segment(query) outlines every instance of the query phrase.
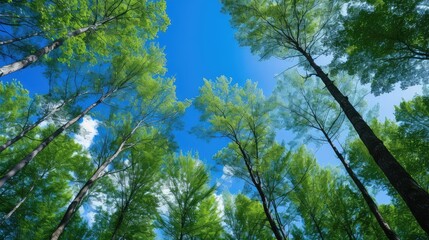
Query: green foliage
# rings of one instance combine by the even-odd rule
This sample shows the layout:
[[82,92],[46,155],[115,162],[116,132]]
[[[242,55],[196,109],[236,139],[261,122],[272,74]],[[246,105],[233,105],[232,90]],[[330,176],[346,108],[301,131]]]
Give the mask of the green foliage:
[[253,53],[257,54],[262,58],[277,57],[283,59],[288,57],[295,56],[297,52],[289,50],[298,50],[299,47],[308,51],[314,54],[321,51],[317,48],[317,42],[322,36],[324,27],[327,21],[331,20],[333,12],[337,11],[336,1],[304,0],[281,0],[277,1],[259,0],[222,0],[223,6],[223,11],[231,14],[231,23],[238,31],[236,36],[241,45],[250,47]]
[[257,201],[249,199],[246,195],[240,194],[234,196],[227,194],[224,197],[225,206],[224,215],[225,223],[227,227],[226,232],[226,239],[242,240],[273,239],[271,230],[266,218],[262,205]]
[[0,139],[2,139],[8,135],[12,135],[19,131],[21,127],[25,124],[28,119],[29,115],[29,111],[31,99],[28,92],[20,83],[16,81],[11,81],[13,82],[7,83],[0,82],[0,110],[1,114],[0,119],[0,131],[2,135]]
[[[15,42],[15,48],[3,44],[1,51],[5,55],[11,49],[15,51],[15,57],[28,55],[48,43],[58,40],[66,40],[60,48],[50,59],[51,62],[68,62],[73,59],[83,62],[90,62],[94,63],[102,58],[110,58],[116,55],[136,55],[143,47],[146,41],[155,38],[159,31],[165,31],[169,24],[169,20],[165,12],[166,4],[164,0],[154,1],[139,1],[135,0],[129,1],[112,0],[94,1],[81,0],[65,1],[50,1],[39,0],[35,1],[14,1],[4,4],[1,12],[9,16],[10,22],[5,21],[3,24],[11,28],[12,36],[23,37],[36,32],[40,33],[35,37],[31,37]],[[83,34],[71,34],[78,30],[83,30]],[[84,30],[89,27],[89,31]]]
[[401,130],[408,136],[418,141],[420,139],[423,141],[429,142],[429,96],[416,96],[413,100],[406,102],[404,101],[400,103],[400,105],[395,107],[395,113],[396,121],[400,122]]
[[337,171],[327,168],[321,168],[311,154],[306,149],[301,147],[293,156],[290,166],[290,170],[287,176],[296,187],[288,196],[293,203],[297,216],[301,218],[304,224],[302,227],[296,225],[292,228],[291,232],[295,239],[343,239],[346,235],[350,238],[365,239],[375,239],[379,237],[376,233],[381,230],[373,230],[378,227],[373,221],[365,203],[359,193],[352,187],[350,182],[343,176],[339,175]]
[[221,220],[214,194],[215,187],[209,187],[209,175],[203,163],[193,157],[189,154],[187,155],[180,155],[170,159],[166,162],[165,171],[166,174],[163,189],[163,202],[164,206],[161,207],[161,215],[158,220],[159,227],[169,239],[218,239],[222,234]]
[[[75,143],[74,140],[66,136],[60,136],[56,141],[45,149],[42,153],[38,155],[36,161],[28,166],[23,172],[15,177],[6,187],[0,196],[1,203],[0,214],[2,218],[0,221],[1,228],[0,235],[4,238],[20,239],[29,238],[43,239],[49,237],[52,230],[60,219],[62,210],[68,203],[73,191],[78,185],[79,180],[88,176],[91,172],[93,168],[88,158],[86,153],[79,144]],[[10,150],[3,152],[0,156],[0,168],[2,172],[7,168],[8,162],[13,162],[22,155]],[[26,140],[18,143],[14,146],[14,150],[19,149],[25,153],[34,147],[34,142]],[[76,222],[70,227],[84,234],[88,230],[88,226],[82,223],[82,219],[77,217]],[[29,137],[36,137],[50,131],[49,126],[45,129],[38,129]],[[8,219],[2,219],[15,208],[16,208]]]
[[429,27],[429,14],[426,2],[421,0],[402,1],[398,0],[385,0],[381,1],[367,0],[360,1],[346,1],[345,9],[347,13],[342,16],[341,21],[337,22],[329,32],[332,36],[327,40],[330,48],[335,56],[337,68],[347,70],[351,75],[359,74],[363,83],[371,83],[371,89],[376,94],[392,91],[396,83],[400,83],[401,87],[404,88],[427,81],[427,61],[429,57],[429,42],[428,37]]
[[[100,183],[99,187],[102,193],[106,195],[112,203],[109,209],[115,209],[112,214],[102,210],[96,215],[95,229],[94,238],[99,239],[155,239],[154,222],[156,220],[158,203],[157,195],[160,194],[159,189],[161,175],[160,171],[163,157],[169,153],[168,144],[159,138],[150,142],[139,142],[133,150],[121,161],[114,162],[113,167],[112,174],[108,183],[113,185],[113,189],[110,187],[104,188],[105,181]],[[140,136],[139,139],[150,139],[150,136]],[[140,132],[136,134],[149,134]]]
[[[287,211],[280,211],[279,208],[288,208],[285,198],[280,197],[292,187],[284,177],[288,169],[288,164],[290,160],[290,155],[283,146],[274,141],[275,134],[271,126],[271,112],[275,106],[275,101],[266,100],[261,91],[254,82],[247,81],[243,88],[236,85],[231,85],[231,81],[222,76],[213,82],[205,80],[205,84],[200,90],[200,95],[195,101],[196,108],[202,111],[202,120],[210,124],[206,128],[205,136],[214,136],[218,135],[229,138],[230,143],[215,155],[215,159],[221,164],[228,167],[234,176],[243,179],[250,186],[251,192],[265,203],[268,210],[265,213],[268,221],[272,221],[280,230],[273,231],[283,231],[286,224],[290,221]],[[277,235],[285,233],[278,232]]]

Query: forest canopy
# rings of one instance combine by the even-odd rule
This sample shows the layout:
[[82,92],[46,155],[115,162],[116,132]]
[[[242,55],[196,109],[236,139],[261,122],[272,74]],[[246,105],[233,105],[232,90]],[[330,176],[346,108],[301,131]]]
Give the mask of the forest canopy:
[[[222,0],[195,4],[160,0],[29,0],[0,1],[0,239],[172,239],[176,240],[247,239],[429,239],[429,95],[427,74],[429,55],[429,7],[427,1],[373,0]],[[379,117],[378,110],[391,109],[388,116]]]

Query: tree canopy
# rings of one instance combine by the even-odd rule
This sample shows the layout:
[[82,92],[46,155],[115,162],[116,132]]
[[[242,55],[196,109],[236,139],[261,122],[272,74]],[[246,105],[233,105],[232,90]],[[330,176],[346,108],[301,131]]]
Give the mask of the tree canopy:
[[[427,239],[429,235],[429,167],[427,153],[429,145],[429,100],[427,82],[429,7],[427,1],[373,0],[232,0],[168,3],[164,0],[7,0],[0,3],[0,239],[168,239],[187,240],[250,239],[254,240],[317,239]],[[393,112],[385,118],[377,116],[376,102],[380,102],[380,109]],[[392,98],[382,102],[377,96],[391,91],[402,96],[387,95]],[[402,90],[411,87],[423,89],[411,94]],[[256,62],[249,52],[268,63]],[[211,10],[201,8],[217,6],[217,15]],[[238,45],[230,36],[234,32]],[[259,78],[260,83],[246,78]]]

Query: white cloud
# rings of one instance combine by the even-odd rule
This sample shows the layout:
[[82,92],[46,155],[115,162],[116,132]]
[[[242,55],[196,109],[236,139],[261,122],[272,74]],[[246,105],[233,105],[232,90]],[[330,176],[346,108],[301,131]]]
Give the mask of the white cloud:
[[166,182],[162,182],[164,183],[160,184],[161,188],[161,193],[157,196],[159,200],[158,211],[162,214],[168,214],[168,206],[167,201],[171,201],[170,202],[174,201],[174,197],[170,190],[170,189],[167,183]]
[[217,187],[218,187],[222,186],[223,188],[228,189],[232,184],[233,170],[231,166],[225,165],[222,170],[223,172],[222,177],[221,175],[220,181],[217,182]]
[[93,142],[93,138],[98,134],[97,128],[99,124],[99,121],[91,118],[90,116],[85,116],[80,124],[80,129],[78,134],[76,134],[74,138],[77,143],[81,144],[84,148],[88,149],[92,143]]
[[217,207],[221,217],[222,219],[224,216],[224,208],[225,210],[224,201],[222,194],[214,194],[217,204]]

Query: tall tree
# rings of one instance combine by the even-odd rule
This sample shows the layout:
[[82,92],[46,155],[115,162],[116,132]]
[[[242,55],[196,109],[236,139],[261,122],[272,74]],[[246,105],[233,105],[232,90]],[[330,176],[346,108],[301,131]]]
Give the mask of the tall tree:
[[[120,54],[130,55],[142,48],[146,41],[154,38],[160,30],[165,30],[170,21],[165,12],[166,5],[164,1],[111,0],[95,1],[80,0],[76,1],[46,1],[40,0],[27,2],[23,1],[13,1],[2,4],[3,20],[0,24],[6,25],[0,46],[4,56],[10,55],[4,49],[8,50],[11,45],[5,43],[13,43],[12,47],[19,46],[14,52],[12,60],[20,56],[22,58],[4,66],[0,67],[0,77],[22,69],[29,66],[54,50],[61,47],[61,52],[51,59],[53,61],[67,62],[73,59],[78,59],[83,62],[89,61],[94,62],[103,57],[111,57]],[[117,48],[120,42],[122,47]]]
[[326,26],[337,19],[337,15],[340,11],[340,6],[337,1],[303,0],[298,1],[286,0],[269,1],[261,0],[245,0],[241,1],[223,0],[223,10],[231,15],[231,22],[238,30],[237,37],[240,44],[251,47],[252,52],[258,54],[263,58],[276,57],[283,59],[299,55],[300,62],[315,75],[321,80],[334,99],[340,106],[377,164],[404,200],[422,228],[429,234],[429,214],[425,214],[429,211],[429,193],[421,187],[399,163],[360,115],[347,98],[338,88],[332,80],[316,61],[315,57],[329,50],[321,46],[321,40],[326,32]]
[[371,83],[372,91],[376,94],[388,92],[394,89],[395,84],[399,82],[402,88],[426,82],[428,73],[427,64],[429,57],[429,14],[427,2],[422,0],[411,0],[407,1],[393,0],[376,1],[372,0],[362,0],[360,1],[346,1],[344,8],[344,13],[336,24],[335,31],[331,31],[332,38],[327,41],[333,51],[335,60],[333,65],[338,69],[345,69],[351,74],[359,74],[363,83]]
[[159,138],[154,141],[140,143],[133,148],[130,153],[128,158],[122,162],[115,162],[113,169],[124,169],[113,174],[112,178],[117,190],[113,194],[115,212],[109,217],[110,226],[106,229],[109,234],[109,239],[133,239],[138,238],[151,239],[155,239],[155,234],[154,230],[158,204],[157,195],[159,195],[162,159],[164,159],[166,155],[170,153],[169,143],[161,138]]
[[[299,134],[304,134],[311,129],[318,131],[322,136],[321,141],[328,143],[352,180],[359,190],[380,227],[389,239],[398,239],[396,234],[384,219],[375,202],[364,185],[350,166],[345,157],[336,146],[335,142],[341,130],[345,116],[341,109],[336,105],[331,104],[329,93],[312,78],[307,76],[307,78],[296,75],[294,76],[286,76],[279,81],[276,91],[276,97],[281,102],[280,104],[283,108],[280,112],[282,121],[285,122],[289,129],[293,130]],[[362,96],[359,90],[354,87],[351,79],[346,76],[342,78],[337,78],[336,81],[340,88],[350,96],[350,100],[355,106],[362,104],[361,100]],[[281,101],[282,99],[289,99],[286,101]]]
[[[172,128],[176,126],[177,119],[184,111],[188,104],[176,100],[174,81],[170,79],[153,78],[148,72],[139,78],[138,85],[134,85],[135,91],[128,91],[121,104],[128,103],[122,109],[118,108],[112,113],[111,118],[106,124],[109,123],[111,132],[107,132],[110,142],[114,146],[114,150],[107,147],[107,153],[103,153],[102,159],[92,175],[81,188],[72,201],[65,212],[62,219],[53,233],[50,239],[58,239],[89,192],[96,182],[103,177],[113,161],[129,154],[129,149],[136,147],[140,144],[144,144],[148,142],[155,141],[162,136],[170,136]],[[126,72],[121,74],[127,76]],[[110,138],[115,137],[115,139]]]
[[168,239],[184,240],[185,239],[219,239],[222,234],[221,219],[214,196],[215,186],[209,186],[209,175],[203,163],[193,157],[193,155],[181,155],[174,157],[167,161],[165,166],[166,176],[164,185],[163,205],[161,211],[162,211],[158,221],[158,225]]
[[[428,144],[428,140],[422,136],[427,136],[427,131],[421,123],[424,122],[424,108],[416,106],[421,106],[420,97],[416,97],[413,101],[400,103],[402,107],[397,107],[395,115],[400,119],[405,120],[400,122],[400,127],[392,121],[388,120],[384,122],[379,122],[373,119],[372,127],[383,139],[397,157],[401,163],[419,183],[427,189],[429,185],[429,181],[426,168],[428,168],[426,151]],[[369,160],[369,154],[361,142],[357,139],[351,137],[346,149],[350,160],[350,164],[358,173],[362,178],[366,185],[371,185],[374,189],[383,190],[392,198],[392,203],[381,207],[381,210],[393,216],[387,216],[401,238],[406,239],[410,238],[417,239],[422,239],[427,238],[426,234],[418,228],[415,221],[406,209],[406,205],[396,193],[395,191],[386,184],[388,180],[380,172],[373,162]],[[412,107],[408,109],[404,106]]]
[[290,155],[283,146],[275,142],[274,138],[275,134],[270,125],[270,113],[274,107],[274,102],[266,100],[261,91],[254,83],[247,81],[244,87],[231,84],[231,80],[223,76],[214,81],[205,80],[205,84],[200,90],[200,95],[195,101],[196,108],[202,112],[201,120],[205,122],[203,126],[206,130],[201,130],[205,136],[217,136],[226,137],[231,141],[226,148],[222,149],[215,157],[221,164],[230,167],[234,175],[246,181],[254,190],[261,202],[268,221],[276,239],[287,239],[287,234],[285,230],[289,220],[286,214],[278,209],[288,206],[283,197],[291,186],[284,177],[290,159]]

